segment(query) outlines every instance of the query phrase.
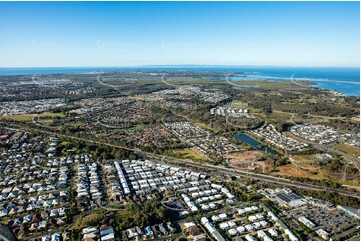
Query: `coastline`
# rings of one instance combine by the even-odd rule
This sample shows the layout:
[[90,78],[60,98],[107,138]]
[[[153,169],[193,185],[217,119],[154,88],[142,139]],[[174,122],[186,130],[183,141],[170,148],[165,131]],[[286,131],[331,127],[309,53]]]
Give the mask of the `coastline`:
[[51,67],[17,68],[0,68],[0,76],[13,76],[36,75],[67,75],[95,74],[106,71],[143,71],[147,72],[152,71],[179,71],[183,70],[190,71],[227,72],[236,74],[236,79],[253,81],[260,80],[273,82],[285,80],[290,80],[291,76],[295,75],[294,80],[305,83],[311,87],[315,87],[324,90],[328,90],[332,92],[336,95],[351,96],[356,96],[360,97],[360,83],[359,68],[341,68],[333,67],[325,68],[287,67],[257,67],[235,66],[135,66],[133,67]]

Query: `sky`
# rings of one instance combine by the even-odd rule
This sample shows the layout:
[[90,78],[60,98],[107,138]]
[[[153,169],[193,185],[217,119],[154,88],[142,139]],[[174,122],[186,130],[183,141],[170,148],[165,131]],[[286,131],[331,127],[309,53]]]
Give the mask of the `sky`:
[[0,67],[60,67],[103,66],[172,65],[219,65],[292,66],[349,66],[360,67],[360,9],[359,2],[0,2]]

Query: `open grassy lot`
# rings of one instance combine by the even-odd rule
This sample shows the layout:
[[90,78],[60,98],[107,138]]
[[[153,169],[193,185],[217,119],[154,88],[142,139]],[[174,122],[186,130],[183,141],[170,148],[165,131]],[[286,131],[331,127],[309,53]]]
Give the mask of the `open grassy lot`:
[[85,124],[85,122],[84,122],[78,121],[80,122],[70,122],[65,124],[66,126],[77,127]]
[[289,164],[288,165],[280,166],[276,168],[280,171],[276,174],[289,176],[296,177],[301,177],[312,178],[312,174],[311,176],[308,172],[301,169],[293,165]]
[[290,164],[278,167],[277,168],[279,171],[274,174],[289,176],[292,177],[300,177],[312,179],[316,180],[331,179],[332,179],[326,171],[322,169],[307,169],[296,164]]
[[297,162],[304,163],[312,163],[317,161],[317,158],[313,155],[295,155],[291,157],[297,161]]
[[359,157],[360,155],[360,149],[356,147],[350,145],[342,144],[338,144],[331,147],[334,149],[339,150],[347,154],[352,155],[356,157]]
[[[164,78],[164,82],[165,81],[170,84],[186,85],[195,84],[214,84],[218,83],[220,84],[224,84],[225,82],[216,78],[203,78],[185,77],[167,77],[169,78]],[[160,80],[159,80],[160,82],[162,81]]]
[[234,101],[231,103],[231,107],[234,108],[244,109],[248,109],[249,107],[248,103],[239,101]]
[[72,143],[68,141],[62,141],[61,144],[62,145],[64,146],[69,145]]
[[312,155],[295,155],[290,159],[292,162],[292,164],[300,168],[309,170],[314,171],[319,171],[319,168],[317,164],[318,161],[317,158]]
[[186,149],[177,150],[173,150],[173,153],[176,154],[180,155],[185,159],[189,159],[193,160],[194,159],[198,160],[202,160],[206,161],[206,159],[202,156],[193,150],[189,148],[184,148]]
[[105,215],[103,212],[99,211],[95,211],[87,215],[81,215],[78,217],[77,218],[74,224],[69,228],[70,230],[75,229],[81,229],[85,227],[88,227],[94,224],[95,225],[99,223],[100,221],[104,221]]
[[23,114],[19,115],[7,116],[0,117],[0,119],[3,119],[17,121],[31,121],[33,117],[60,117],[62,118],[66,116],[62,113],[58,113],[44,112],[45,113],[37,114]]
[[[246,81],[242,80],[240,81],[234,82],[235,84],[249,86],[254,86],[262,88],[272,89],[289,88],[297,88],[301,89],[306,87],[301,87],[297,85],[296,85],[290,81]],[[303,85],[311,84],[311,82],[302,82]]]
[[46,112],[39,114],[35,114],[35,116],[40,117],[46,116],[53,117],[59,117],[63,118],[66,116],[62,113],[57,113]]
[[199,122],[196,122],[192,123],[192,124],[201,128],[210,130],[211,129],[210,125],[203,123]]
[[36,122],[40,124],[43,125],[50,126],[54,124],[53,120],[40,120]]
[[200,122],[192,122],[192,124],[199,127],[213,132],[217,132],[221,131],[220,129],[216,128],[212,128],[210,124],[208,124]]
[[0,119],[6,120],[19,121],[31,121],[33,116],[32,114],[24,114],[20,115],[6,116],[0,117]]
[[[142,97],[132,96],[128,96],[128,98],[133,99],[139,101],[146,101],[146,99]],[[164,98],[158,98],[155,100],[161,100]]]

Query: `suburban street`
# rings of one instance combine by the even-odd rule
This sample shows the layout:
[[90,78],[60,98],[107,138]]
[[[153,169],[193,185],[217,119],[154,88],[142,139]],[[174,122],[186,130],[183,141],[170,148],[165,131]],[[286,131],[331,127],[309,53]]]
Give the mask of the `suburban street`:
[[172,157],[157,155],[139,150],[140,149],[133,149],[118,145],[115,145],[103,142],[90,140],[78,137],[67,135],[57,133],[33,128],[25,127],[18,126],[13,124],[17,129],[21,129],[30,131],[34,131],[47,134],[70,139],[101,145],[105,145],[111,147],[119,148],[135,152],[143,155],[147,157],[155,159],[160,161],[161,160],[175,164],[186,164],[190,166],[211,170],[216,170],[221,173],[225,175],[232,175],[250,179],[262,181],[277,185],[287,186],[290,187],[308,190],[321,191],[326,191],[338,193],[350,197],[359,198],[360,194],[347,191],[347,190],[324,187],[319,186],[302,182],[292,181],[288,179],[281,178],[268,175],[236,170],[219,166],[215,166],[210,164],[202,164],[194,162],[190,160],[182,159],[176,159]]

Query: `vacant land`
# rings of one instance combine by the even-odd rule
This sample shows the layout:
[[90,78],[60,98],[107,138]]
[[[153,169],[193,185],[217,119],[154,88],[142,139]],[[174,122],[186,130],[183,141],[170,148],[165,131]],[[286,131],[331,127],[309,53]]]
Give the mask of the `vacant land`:
[[78,121],[80,122],[73,122],[75,123],[71,122],[65,124],[65,125],[73,127],[77,127],[85,124],[85,122]]
[[279,170],[276,174],[288,176],[295,177],[313,178],[315,177],[306,171],[296,167],[296,166],[290,164],[286,165],[277,167],[278,171]]
[[215,131],[220,131],[216,129],[212,129],[210,125],[211,124],[207,124],[199,122],[193,122],[192,124],[201,128],[208,130]]
[[294,166],[298,167],[302,169],[305,169],[313,171],[319,171],[318,161],[317,158],[312,155],[296,155],[292,157],[291,156],[290,160]]
[[58,113],[44,112],[45,113],[37,114],[25,114],[9,116],[2,116],[1,119],[4,119],[16,121],[31,121],[33,117],[60,117],[62,118],[66,116],[62,113]]
[[51,126],[54,124],[53,120],[46,119],[44,120],[39,120],[36,122],[42,125]]
[[206,159],[202,156],[193,150],[189,148],[185,148],[185,149],[178,150],[174,150],[172,151],[174,154],[179,155],[183,158],[185,159],[198,160],[202,160],[206,161]]
[[235,166],[242,165],[245,163],[254,162],[262,160],[265,160],[265,156],[263,152],[259,151],[246,151],[242,152],[239,152],[228,154],[225,155],[225,158],[228,158],[230,164]]
[[239,101],[234,101],[231,103],[231,107],[233,108],[244,109],[248,109],[249,107],[248,103]]
[[265,173],[269,172],[274,168],[273,165],[273,161],[266,156],[263,152],[259,151],[255,151],[251,150],[253,151],[247,151],[237,152],[229,154],[224,155],[225,158],[227,158],[230,166],[242,169],[251,170],[260,172]]
[[[290,81],[273,81],[267,80],[269,81],[240,81],[234,82],[235,84],[240,85],[250,86],[254,86],[262,88],[273,89],[279,89],[292,88],[303,89],[306,87],[302,87],[293,83]],[[302,82],[303,85],[311,84],[311,82]]]
[[360,156],[360,149],[356,147],[350,145],[342,144],[338,144],[332,147],[333,148],[337,150],[339,150],[347,154],[352,155],[358,157]]

